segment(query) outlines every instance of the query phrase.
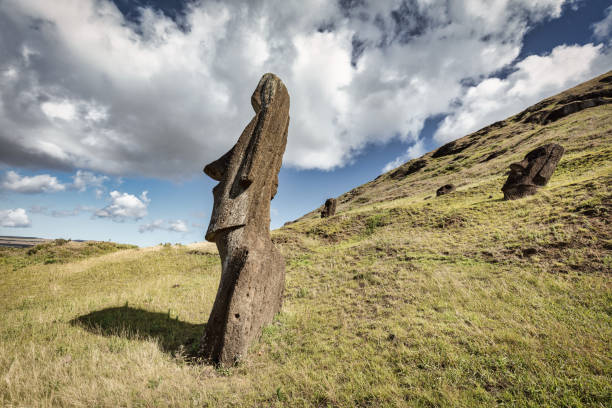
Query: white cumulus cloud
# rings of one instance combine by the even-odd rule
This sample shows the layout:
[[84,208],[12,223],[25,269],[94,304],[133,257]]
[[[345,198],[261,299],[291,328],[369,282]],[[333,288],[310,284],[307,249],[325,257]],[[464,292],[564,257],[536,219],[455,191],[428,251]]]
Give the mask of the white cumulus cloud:
[[441,143],[461,137],[486,125],[505,118],[557,92],[578,84],[599,74],[612,66],[612,54],[604,54],[602,45],[587,44],[583,46],[558,46],[547,56],[530,56],[516,64],[517,70],[505,79],[489,78],[475,86],[468,88],[461,100],[461,105],[455,109],[442,122],[434,136]]
[[602,40],[610,37],[612,33],[612,5],[606,9],[606,15],[604,19],[594,24],[593,25],[593,33],[595,37]]
[[111,203],[107,206],[94,212],[94,216],[100,218],[109,218],[117,222],[122,222],[128,220],[137,220],[141,219],[147,215],[147,210],[150,200],[147,195],[147,191],[145,191],[138,197],[128,193],[122,193],[117,190],[110,192],[110,197]]
[[284,164],[300,168],[329,169],[349,163],[368,143],[385,143],[395,138],[414,143],[427,117],[453,112],[453,102],[466,97],[466,83],[478,83],[511,65],[520,52],[524,35],[533,24],[560,16],[563,6],[574,0],[458,0],[346,1],[306,0],[299,2],[277,1],[201,1],[190,3],[178,22],[149,8],[140,8],[140,17],[129,22],[110,0],[87,0],[73,1],[5,0],[0,2],[0,159],[2,164],[67,170],[76,168],[112,175],[137,175],[156,178],[179,179],[200,173],[202,165],[213,160],[233,145],[253,114],[249,98],[263,72],[275,72],[283,79],[291,94],[291,122]]
[[96,193],[98,196],[98,191],[100,187],[102,187],[103,183],[109,179],[107,176],[97,175],[93,173],[88,171],[78,170],[73,177],[73,182],[71,187],[77,190],[82,192],[91,187],[98,187]]
[[17,228],[21,228],[30,227],[31,223],[29,219],[25,209],[21,208],[15,208],[17,209],[0,210],[0,226],[5,227]]
[[66,186],[60,182],[56,177],[47,174],[43,174],[34,176],[22,176],[14,171],[7,171],[0,185],[4,189],[10,191],[29,194],[42,193],[49,193],[63,191],[65,190]]

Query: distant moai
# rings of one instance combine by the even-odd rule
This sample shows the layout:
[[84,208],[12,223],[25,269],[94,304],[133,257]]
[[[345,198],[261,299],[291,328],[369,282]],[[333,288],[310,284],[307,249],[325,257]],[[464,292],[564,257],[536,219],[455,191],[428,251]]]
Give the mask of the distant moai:
[[505,200],[512,200],[535,194],[538,188],[547,184],[564,152],[564,148],[557,144],[551,143],[539,147],[529,152],[521,162],[510,164],[510,172],[506,181],[502,188]]
[[270,237],[270,200],[277,194],[278,176],[287,140],[289,121],[289,94],[283,82],[274,74],[266,73],[261,79],[250,100],[255,114],[231,150],[204,168],[204,173],[220,183],[213,188],[214,204],[211,218],[205,239],[216,243],[222,262],[222,273],[217,295],[202,340],[200,351],[202,357],[209,361],[226,366],[233,365],[246,355],[248,348],[261,334],[263,326],[271,323],[275,314],[280,310],[285,279],[285,263],[281,254],[274,246]]
[[455,191],[456,189],[456,187],[452,184],[448,184],[439,188],[436,192],[436,196],[440,196],[443,195],[448,194]]
[[330,198],[325,201],[325,202],[323,210],[321,212],[321,218],[326,218],[335,215],[336,210],[337,200],[334,198]]

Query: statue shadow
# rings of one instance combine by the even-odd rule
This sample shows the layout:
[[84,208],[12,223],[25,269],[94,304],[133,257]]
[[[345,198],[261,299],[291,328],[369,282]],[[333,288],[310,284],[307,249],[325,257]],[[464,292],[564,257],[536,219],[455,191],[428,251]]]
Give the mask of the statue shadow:
[[71,325],[80,327],[90,332],[105,336],[117,336],[129,339],[136,339],[151,338],[156,340],[163,351],[174,356],[180,355],[189,360],[197,360],[197,349],[206,324],[195,324],[182,321],[171,317],[167,314],[147,311],[142,309],[133,308],[126,305],[122,307],[115,307],[99,310],[78,317],[70,321]]

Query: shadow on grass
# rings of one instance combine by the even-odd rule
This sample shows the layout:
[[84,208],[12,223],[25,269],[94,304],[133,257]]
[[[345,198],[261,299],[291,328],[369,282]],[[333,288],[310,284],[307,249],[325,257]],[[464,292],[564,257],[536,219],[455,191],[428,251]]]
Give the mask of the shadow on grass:
[[168,314],[148,311],[127,306],[115,307],[92,312],[74,319],[70,323],[75,326],[79,326],[93,333],[108,336],[117,336],[130,339],[155,338],[163,351],[174,356],[179,352],[186,358],[195,359],[200,340],[204,330],[205,324],[194,324],[170,318]]

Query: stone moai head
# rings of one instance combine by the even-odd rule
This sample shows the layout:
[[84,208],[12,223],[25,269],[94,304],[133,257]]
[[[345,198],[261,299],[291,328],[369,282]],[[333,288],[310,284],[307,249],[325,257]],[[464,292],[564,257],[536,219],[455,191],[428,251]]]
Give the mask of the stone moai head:
[[337,203],[337,200],[334,198],[328,198],[324,204],[324,208],[321,212],[321,218],[326,218],[335,215]]
[[547,184],[564,152],[564,148],[557,144],[549,144],[539,147],[528,153],[521,162],[513,163],[509,166],[510,170],[507,180],[502,188],[505,199],[515,199],[534,194],[538,188]]
[[278,174],[286,144],[289,121],[289,95],[283,82],[274,74],[268,73],[262,77],[251,97],[251,104],[256,114],[242,133],[234,147],[218,159],[204,167],[204,173],[220,183],[213,189],[214,201],[213,213],[205,239],[215,241],[216,232],[225,229],[245,226],[248,222],[261,222],[263,227],[266,221],[269,228],[269,201],[276,195],[278,184]]
[[452,184],[448,184],[439,188],[436,192],[436,196],[439,196],[451,193],[451,192],[455,191],[456,187]]

